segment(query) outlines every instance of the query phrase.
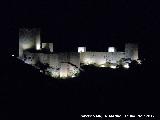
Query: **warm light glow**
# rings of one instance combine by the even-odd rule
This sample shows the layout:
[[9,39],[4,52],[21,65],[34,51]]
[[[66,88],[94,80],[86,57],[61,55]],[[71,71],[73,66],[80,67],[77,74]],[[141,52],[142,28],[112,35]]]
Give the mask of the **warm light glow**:
[[73,75],[71,77],[73,78],[77,76]]
[[128,63],[124,64],[123,68],[124,67],[125,68],[129,68],[129,64]]
[[111,65],[110,68],[115,69],[116,69],[116,66],[115,65]]
[[87,57],[84,61],[84,63],[88,65],[92,63],[92,61],[88,58]]
[[88,58],[87,59],[86,58],[84,62],[86,62],[84,63],[88,65],[93,63],[93,61]]
[[105,67],[105,65],[100,65],[100,67]]
[[36,44],[36,50],[40,50],[40,44]]
[[84,47],[78,47],[78,51],[79,53],[87,51],[86,50],[86,48]]
[[108,52],[115,52],[115,48],[113,47],[108,47]]
[[105,65],[106,62],[107,61],[102,58],[100,59],[101,58],[96,58],[99,59],[94,61],[100,66],[103,65]]
[[41,48],[41,46],[40,35],[39,33],[36,37],[36,50],[40,50]]
[[67,78],[67,72],[60,72],[60,77],[63,78]]
[[88,64],[91,64],[92,62],[93,61],[88,61]]
[[14,54],[12,54],[12,57],[14,57]]

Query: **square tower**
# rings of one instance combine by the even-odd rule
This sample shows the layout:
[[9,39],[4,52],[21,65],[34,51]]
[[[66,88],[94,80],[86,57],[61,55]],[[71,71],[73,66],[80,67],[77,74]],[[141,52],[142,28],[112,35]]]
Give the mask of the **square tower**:
[[127,43],[126,45],[125,43],[125,57],[127,58],[131,58],[131,60],[137,60],[138,58],[138,45],[136,44],[131,43]]
[[19,57],[22,57],[24,49],[25,50],[27,50],[31,49],[40,50],[41,46],[40,45],[40,30],[39,28],[25,29],[27,28],[22,28],[20,29],[19,30]]
[[78,51],[79,53],[84,52],[86,52],[86,47],[78,47]]
[[108,52],[116,52],[116,51],[115,47],[108,47]]
[[49,52],[53,52],[53,43],[42,43],[42,49],[45,49],[49,51]]

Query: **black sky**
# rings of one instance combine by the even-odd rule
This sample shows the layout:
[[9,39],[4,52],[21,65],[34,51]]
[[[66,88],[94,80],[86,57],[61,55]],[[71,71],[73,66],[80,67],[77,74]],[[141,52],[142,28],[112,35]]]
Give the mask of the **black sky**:
[[56,44],[57,50],[60,49],[68,50],[72,49],[76,46],[86,46],[91,49],[102,50],[106,49],[108,45],[117,45],[115,46],[123,50],[123,44],[126,42],[136,42],[140,44],[147,52],[154,53],[153,47],[157,46],[156,42],[157,42],[159,38],[160,26],[159,3],[155,1],[151,0],[116,0],[104,0],[100,1],[86,0],[66,0],[48,1],[44,0],[34,1],[21,1],[15,0],[10,2],[6,2],[6,6],[3,13],[5,17],[5,23],[7,23],[7,34],[9,34],[6,39],[8,39],[10,44],[9,47],[9,51],[11,51],[18,46],[18,29],[21,27],[40,27],[42,30],[42,41],[52,41]]

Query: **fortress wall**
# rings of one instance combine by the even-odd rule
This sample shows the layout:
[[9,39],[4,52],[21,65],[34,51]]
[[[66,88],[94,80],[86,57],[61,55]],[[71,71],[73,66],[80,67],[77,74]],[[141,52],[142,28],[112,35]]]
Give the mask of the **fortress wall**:
[[49,65],[54,68],[60,68],[59,57],[59,55],[57,54],[49,54]]
[[94,52],[93,59],[94,57],[94,62],[99,65],[107,63],[106,62],[106,52]]
[[100,64],[104,64],[105,62],[105,53],[107,52],[84,52],[80,53],[80,62],[85,64],[89,63],[90,64],[95,63]]
[[80,54],[75,52],[70,52],[69,54],[70,58],[69,56],[69,62],[75,65],[79,68],[80,68]]
[[95,63],[100,65],[105,63],[108,62],[115,63],[121,59],[121,58],[125,58],[125,52],[83,52],[85,53],[80,53],[80,62],[86,64],[88,63],[91,64]]
[[121,58],[125,58],[125,52],[106,52],[106,62],[117,63]]
[[58,58],[60,63],[65,62],[69,62],[69,53],[67,52],[61,52],[59,53],[58,54],[59,58]]
[[[93,64],[95,63],[99,65],[104,64],[107,62],[113,63],[117,63],[121,58],[125,58],[125,52],[86,52],[80,53],[80,54],[75,52],[65,53],[48,54],[42,53],[31,53],[26,51],[24,55],[26,55],[27,59],[26,63],[35,65],[38,60],[42,63],[46,64],[48,63],[51,67],[56,68],[60,68],[61,73],[64,72],[68,73],[68,71],[72,69],[76,69],[77,68],[72,66],[76,65],[79,69],[80,67],[80,62],[86,64]],[[30,56],[30,60],[29,58]],[[70,64],[71,62],[71,66]]]
[[48,64],[50,61],[49,60],[50,54],[41,53],[37,53],[39,57],[39,61],[44,64]]
[[[44,64],[48,64],[47,63],[53,68],[51,69],[52,68],[48,69],[52,72],[53,72],[53,76],[57,76],[59,75],[61,77],[65,77],[74,75],[74,73],[75,73],[79,70],[80,66],[80,57],[79,53],[74,52],[68,53],[67,52],[65,53],[50,54],[40,53],[32,53],[28,51],[24,51],[24,55],[23,58],[27,58],[23,61],[25,61],[25,63],[29,64],[34,65],[39,61]],[[58,71],[57,68],[60,68]],[[79,67],[77,68],[75,67]]]
[[93,57],[92,59],[93,53],[91,52],[84,52],[80,53],[80,63],[82,63],[86,64],[93,61]]

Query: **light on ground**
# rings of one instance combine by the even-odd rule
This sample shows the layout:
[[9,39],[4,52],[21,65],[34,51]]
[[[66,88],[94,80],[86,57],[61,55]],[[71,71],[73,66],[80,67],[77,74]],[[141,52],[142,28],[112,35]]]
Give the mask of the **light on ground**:
[[77,76],[73,75],[71,77],[73,78]]
[[60,73],[60,78],[67,78],[67,72],[65,71],[61,72]]
[[100,65],[100,67],[105,67],[105,65]]
[[111,65],[110,68],[115,69],[116,69],[116,66],[115,65]]
[[124,67],[125,68],[129,68],[129,64],[125,64]]

